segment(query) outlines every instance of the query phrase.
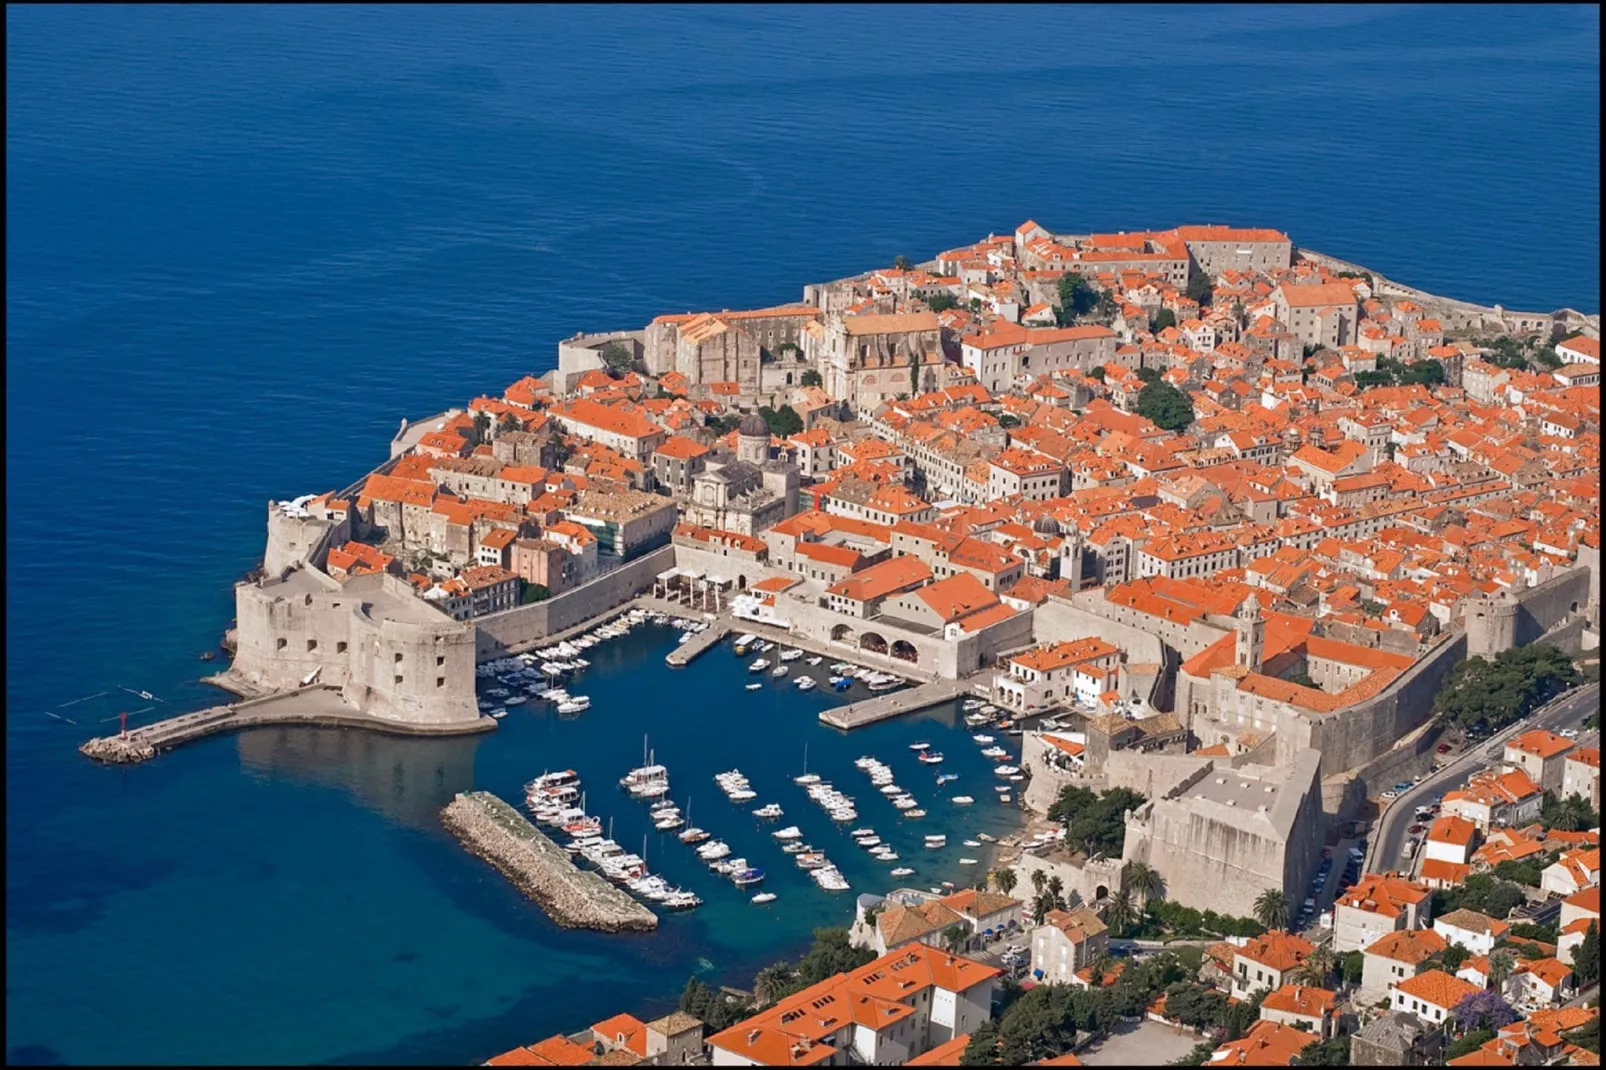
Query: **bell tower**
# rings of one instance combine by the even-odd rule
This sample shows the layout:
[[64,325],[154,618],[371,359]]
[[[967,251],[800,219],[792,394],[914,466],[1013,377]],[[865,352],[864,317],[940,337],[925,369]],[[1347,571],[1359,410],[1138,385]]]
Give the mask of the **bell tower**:
[[1262,667],[1265,630],[1265,620],[1258,597],[1252,592],[1238,608],[1236,615],[1236,663],[1252,672],[1260,672]]

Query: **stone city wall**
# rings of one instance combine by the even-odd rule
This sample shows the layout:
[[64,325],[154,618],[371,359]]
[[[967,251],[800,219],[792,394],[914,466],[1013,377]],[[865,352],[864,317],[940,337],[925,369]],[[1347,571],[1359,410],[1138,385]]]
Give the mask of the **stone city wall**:
[[657,574],[675,566],[677,547],[664,546],[579,587],[544,601],[477,618],[473,621],[477,634],[476,658],[481,662],[503,656],[510,649],[586,623],[595,617],[624,604],[652,587]]

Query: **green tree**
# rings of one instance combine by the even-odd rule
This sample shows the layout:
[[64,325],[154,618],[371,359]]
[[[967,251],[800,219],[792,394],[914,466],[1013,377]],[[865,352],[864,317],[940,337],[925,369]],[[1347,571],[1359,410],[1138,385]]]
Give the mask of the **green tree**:
[[1342,953],[1338,957],[1338,965],[1343,982],[1350,985],[1358,985],[1362,981],[1364,966],[1364,954],[1359,949]]
[[713,434],[717,437],[725,435],[736,429],[740,424],[741,414],[729,413],[711,417],[706,420],[706,425]]
[[1492,989],[1497,993],[1503,991],[1505,982],[1511,975],[1515,966],[1516,959],[1513,953],[1507,948],[1498,948],[1489,955],[1489,975]]
[[629,348],[617,342],[608,342],[601,350],[599,354],[606,367],[614,374],[630,371],[634,364],[634,356]]
[[1049,807],[1048,816],[1050,820],[1064,823],[1065,841],[1068,850],[1081,851],[1091,857],[1100,854],[1113,857],[1121,853],[1125,839],[1125,813],[1142,805],[1146,800],[1141,794],[1124,788],[1112,789],[1101,794],[1074,785],[1066,787]]
[[1293,1066],[1350,1066],[1350,1035],[1340,1034],[1331,1040],[1304,1048],[1293,1060]]
[[910,389],[912,395],[917,395],[921,392],[920,381],[920,375],[921,361],[919,353],[912,354],[910,369]]
[[1126,884],[1135,893],[1139,900],[1143,903],[1160,896],[1164,887],[1163,877],[1148,863],[1139,861],[1129,864],[1126,873]]
[[992,876],[994,884],[1002,894],[1009,895],[1017,885],[1018,876],[1013,869],[1005,868],[993,872]]
[[938,313],[950,310],[958,306],[959,302],[957,298],[951,294],[944,292],[940,292],[930,295],[926,300],[926,304],[931,311]]
[[1444,971],[1453,975],[1458,971],[1470,955],[1470,951],[1463,945],[1458,943],[1450,943],[1439,956],[1440,962]]
[[1201,1066],[1208,1062],[1212,1054],[1219,1045],[1214,1040],[1207,1040],[1197,1043],[1189,1053],[1173,1061],[1168,1065],[1177,1066]]
[[779,410],[766,406],[760,408],[759,413],[774,435],[784,438],[794,435],[802,431],[803,423],[798,413],[789,405],[783,405]]
[[1107,902],[1105,920],[1113,936],[1124,936],[1128,930],[1139,918],[1140,914],[1129,891],[1123,890],[1113,894]]
[[995,1020],[987,1020],[978,1025],[971,1033],[969,1041],[959,1059],[959,1066],[987,1066],[998,1065],[999,1022]]
[[550,597],[550,590],[545,586],[520,579],[520,604],[531,604],[543,601]]
[[1046,886],[1048,877],[1046,871],[1038,869],[1032,872],[1029,879],[1037,895],[1042,895]]
[[478,410],[472,418],[472,436],[476,445],[487,443],[490,439],[490,432],[492,425],[492,419],[489,413],[483,410]]
[[1289,916],[1289,906],[1286,894],[1281,889],[1267,888],[1254,900],[1253,911],[1255,918],[1269,929],[1282,929],[1286,926]]
[[1137,398],[1136,411],[1162,429],[1175,432],[1182,431],[1194,422],[1195,415],[1192,403],[1186,394],[1165,382],[1157,381],[1144,386]]
[[1585,932],[1583,939],[1574,952],[1573,968],[1579,987],[1584,988],[1598,981],[1600,977],[1600,935],[1598,921],[1591,920]]
[[910,270],[911,263],[905,255],[900,254],[894,258],[894,270],[905,271]]
[[1020,426],[1021,422],[1018,417],[1008,413],[1002,413],[998,418],[999,426],[1006,429]]
[[1600,1055],[1600,1015],[1596,1014],[1584,1025],[1570,1032],[1563,1034],[1565,1040],[1597,1055]]
[[800,379],[800,385],[804,387],[819,387],[823,386],[823,379],[820,372],[816,369],[810,368],[803,372]]
[[1155,314],[1150,325],[1150,332],[1158,336],[1165,328],[1176,326],[1176,317],[1174,311],[1168,308],[1161,308]]
[[1135,373],[1137,378],[1146,384],[1155,382],[1160,380],[1161,376],[1161,372],[1157,369],[1152,367],[1139,367]]
[[1048,892],[1053,898],[1057,909],[1064,909],[1065,903],[1063,896],[1063,879],[1057,874],[1049,878],[1047,885]]
[[1202,306],[1210,305],[1213,295],[1213,283],[1208,275],[1202,272],[1192,276],[1188,281],[1185,288],[1185,295]]
[[1577,682],[1580,676],[1565,653],[1549,644],[1532,644],[1502,651],[1491,660],[1478,656],[1467,657],[1451,668],[1434,699],[1435,713],[1448,725],[1463,730],[1481,727],[1492,732],[1523,718]]
[[1320,988],[1326,988],[1329,980],[1337,965],[1337,957],[1330,941],[1316,945],[1301,965],[1297,968],[1296,973],[1307,983]]
[[1067,271],[1062,276],[1058,285],[1059,308],[1058,317],[1061,326],[1069,326],[1093,310],[1097,304],[1097,295],[1082,276],[1078,273]]
[[754,996],[760,1006],[767,1006],[776,1002],[779,993],[785,992],[790,988],[794,973],[794,969],[788,962],[782,961],[763,967],[754,978]]
[[1548,829],[1560,831],[1580,831],[1598,827],[1599,816],[1582,796],[1572,794],[1560,799],[1550,792],[1546,792],[1539,821]]
[[963,926],[956,923],[947,927],[943,932],[942,936],[945,945],[950,952],[958,954],[963,948],[968,938],[968,930]]
[[510,412],[503,415],[497,426],[500,432],[507,432],[518,431],[522,426],[517,416]]
[[1086,374],[1088,378],[1094,379],[1100,382],[1104,382],[1106,378],[1106,368],[1102,365],[1091,367]]

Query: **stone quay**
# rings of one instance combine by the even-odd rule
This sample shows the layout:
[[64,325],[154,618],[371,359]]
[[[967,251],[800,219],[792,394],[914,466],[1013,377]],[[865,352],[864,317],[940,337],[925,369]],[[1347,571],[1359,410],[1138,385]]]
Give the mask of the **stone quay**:
[[489,862],[560,926],[612,932],[654,930],[659,922],[655,914],[595,873],[579,870],[566,851],[542,833],[510,805],[489,792],[460,793],[441,813],[442,824],[462,842],[469,852]]

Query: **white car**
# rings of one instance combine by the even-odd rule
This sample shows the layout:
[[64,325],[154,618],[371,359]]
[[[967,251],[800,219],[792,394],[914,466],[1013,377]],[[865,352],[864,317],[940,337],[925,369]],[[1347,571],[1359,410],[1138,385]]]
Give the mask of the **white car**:
[[1558,734],[1563,737],[1571,739],[1576,738],[1579,734],[1578,730],[1573,728],[1568,728],[1566,729],[1562,729]]
[[1409,857],[1413,855],[1418,845],[1418,840],[1413,838],[1406,841],[1401,850],[1401,857]]

